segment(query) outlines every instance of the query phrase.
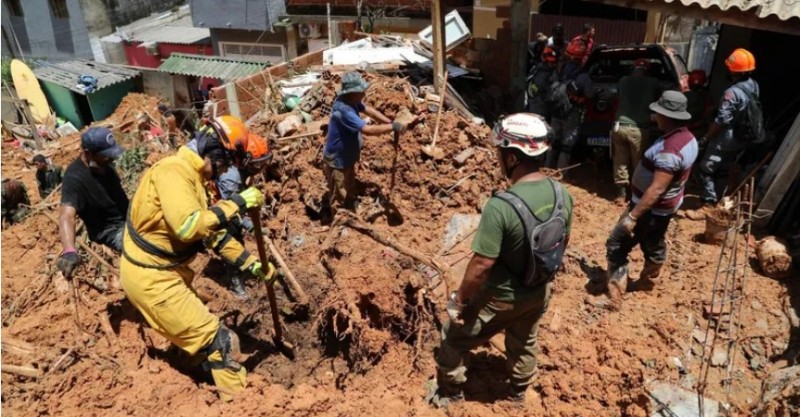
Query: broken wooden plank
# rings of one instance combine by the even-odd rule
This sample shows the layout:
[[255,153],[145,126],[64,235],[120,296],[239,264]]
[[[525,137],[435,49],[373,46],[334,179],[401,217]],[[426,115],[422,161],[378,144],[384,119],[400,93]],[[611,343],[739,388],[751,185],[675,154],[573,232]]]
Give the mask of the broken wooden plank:
[[465,164],[466,161],[474,155],[476,151],[474,147],[470,147],[464,150],[454,157],[454,161],[457,167]]
[[34,378],[39,378],[41,375],[41,371],[35,368],[27,366],[19,366],[13,365],[3,364],[0,368],[0,372],[6,373]]
[[9,338],[5,336],[2,341],[2,351],[4,354],[8,353],[22,356],[26,356],[34,354],[36,352],[36,348],[32,345],[26,342]]

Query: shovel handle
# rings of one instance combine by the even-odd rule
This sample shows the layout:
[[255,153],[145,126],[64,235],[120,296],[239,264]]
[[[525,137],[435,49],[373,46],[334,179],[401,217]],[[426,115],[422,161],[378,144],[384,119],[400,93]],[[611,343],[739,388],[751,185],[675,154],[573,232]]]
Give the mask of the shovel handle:
[[[260,215],[260,208],[261,207],[250,209],[250,216],[254,226],[254,234],[261,264],[266,266],[269,261],[266,249],[265,239],[262,231]],[[270,307],[275,335],[276,340],[283,340],[283,331],[279,316],[277,302],[274,288],[268,283],[264,283],[266,284]]]
[[431,147],[432,150],[434,148],[438,137],[439,128],[442,114],[447,92],[447,87],[448,73],[449,72],[445,71],[442,86],[440,92],[440,100],[436,118],[433,137]]

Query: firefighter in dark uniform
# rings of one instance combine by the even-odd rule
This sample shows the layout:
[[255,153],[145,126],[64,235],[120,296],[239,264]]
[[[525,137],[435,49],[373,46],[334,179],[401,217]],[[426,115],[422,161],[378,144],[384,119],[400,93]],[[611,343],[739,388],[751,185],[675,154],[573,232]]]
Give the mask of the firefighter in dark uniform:
[[755,57],[748,51],[739,47],[725,61],[733,83],[723,94],[713,121],[708,128],[706,135],[700,139],[700,143],[707,146],[699,165],[698,178],[702,186],[701,197],[703,205],[700,209],[688,211],[685,216],[693,220],[704,220],[708,211],[722,199],[727,185],[730,168],[747,144],[748,140],[740,129],[741,121],[750,101],[759,99],[760,91],[758,84],[751,76],[755,68]]

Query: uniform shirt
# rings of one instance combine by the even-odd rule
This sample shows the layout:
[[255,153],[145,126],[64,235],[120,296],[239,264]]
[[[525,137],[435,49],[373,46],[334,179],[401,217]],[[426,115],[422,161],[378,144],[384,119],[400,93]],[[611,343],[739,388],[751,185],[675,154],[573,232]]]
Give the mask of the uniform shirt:
[[333,160],[334,168],[343,169],[352,167],[359,160],[362,143],[362,136],[361,131],[366,123],[358,114],[366,109],[364,104],[360,103],[354,107],[338,99],[336,99],[332,107],[330,120],[326,142],[324,150],[324,154]]
[[63,178],[61,204],[75,208],[79,217],[84,221],[90,239],[96,241],[104,236],[105,232],[118,231],[120,226],[125,220],[129,202],[121,183],[120,179],[112,166],[107,167],[104,173],[93,172],[79,157],[67,169]]
[[745,90],[757,98],[759,97],[760,91],[758,84],[751,78],[737,82],[727,89],[723,94],[714,121],[718,124],[733,129],[735,135],[741,116],[745,110],[750,100]]
[[661,94],[661,88],[658,80],[652,77],[646,76],[633,76],[629,75],[621,78],[617,88],[618,97],[617,120],[624,123],[632,123],[642,127],[649,125],[650,119],[650,115],[649,104],[658,100]]
[[46,198],[61,182],[62,178],[62,168],[57,165],[51,165],[43,170],[37,170],[36,174],[36,178],[38,185],[39,194],[42,199]]
[[[245,179],[241,172],[237,167],[232,166],[219,177],[215,184],[221,199],[229,199],[243,190],[245,181]],[[241,223],[244,228],[248,230],[252,230],[253,226],[252,220],[247,215],[241,217]]]
[[[491,292],[495,300],[508,302],[532,296],[538,289],[526,286],[521,282],[526,270],[530,252],[526,242],[523,223],[516,212],[508,203],[497,198],[491,198],[483,209],[481,220],[472,244],[472,250],[480,255],[497,260],[492,269],[488,281],[483,285],[483,289]],[[518,182],[509,189],[523,199],[538,219],[548,219],[552,212],[555,204],[555,197],[552,186],[548,180]],[[571,231],[573,198],[564,190],[566,197],[564,201],[567,223],[567,234]]]
[[637,204],[652,183],[656,170],[673,174],[673,179],[651,209],[654,215],[665,216],[676,213],[683,201],[685,184],[690,175],[691,169],[698,155],[698,144],[692,133],[685,127],[680,127],[657,139],[651,147],[645,151],[644,156],[634,171],[632,182],[632,201]]

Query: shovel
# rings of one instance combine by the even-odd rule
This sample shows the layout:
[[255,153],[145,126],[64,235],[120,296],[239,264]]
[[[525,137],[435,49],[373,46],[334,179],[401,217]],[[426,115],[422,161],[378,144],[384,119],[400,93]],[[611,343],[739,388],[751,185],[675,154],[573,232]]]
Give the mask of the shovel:
[[[266,283],[274,330],[273,339],[274,344],[284,355],[293,360],[295,357],[294,346],[284,339],[282,325],[280,319],[275,292],[272,283]],[[250,216],[254,226],[254,233],[261,263],[266,266],[268,262],[265,240],[261,226],[260,212],[260,208],[255,208],[250,211]]]
[[440,160],[444,158],[444,152],[440,149],[436,147],[441,117],[443,110],[447,89],[448,72],[445,70],[443,83],[440,92],[440,99],[433,135],[432,143],[429,145],[424,145],[422,148],[422,152],[435,160]]

